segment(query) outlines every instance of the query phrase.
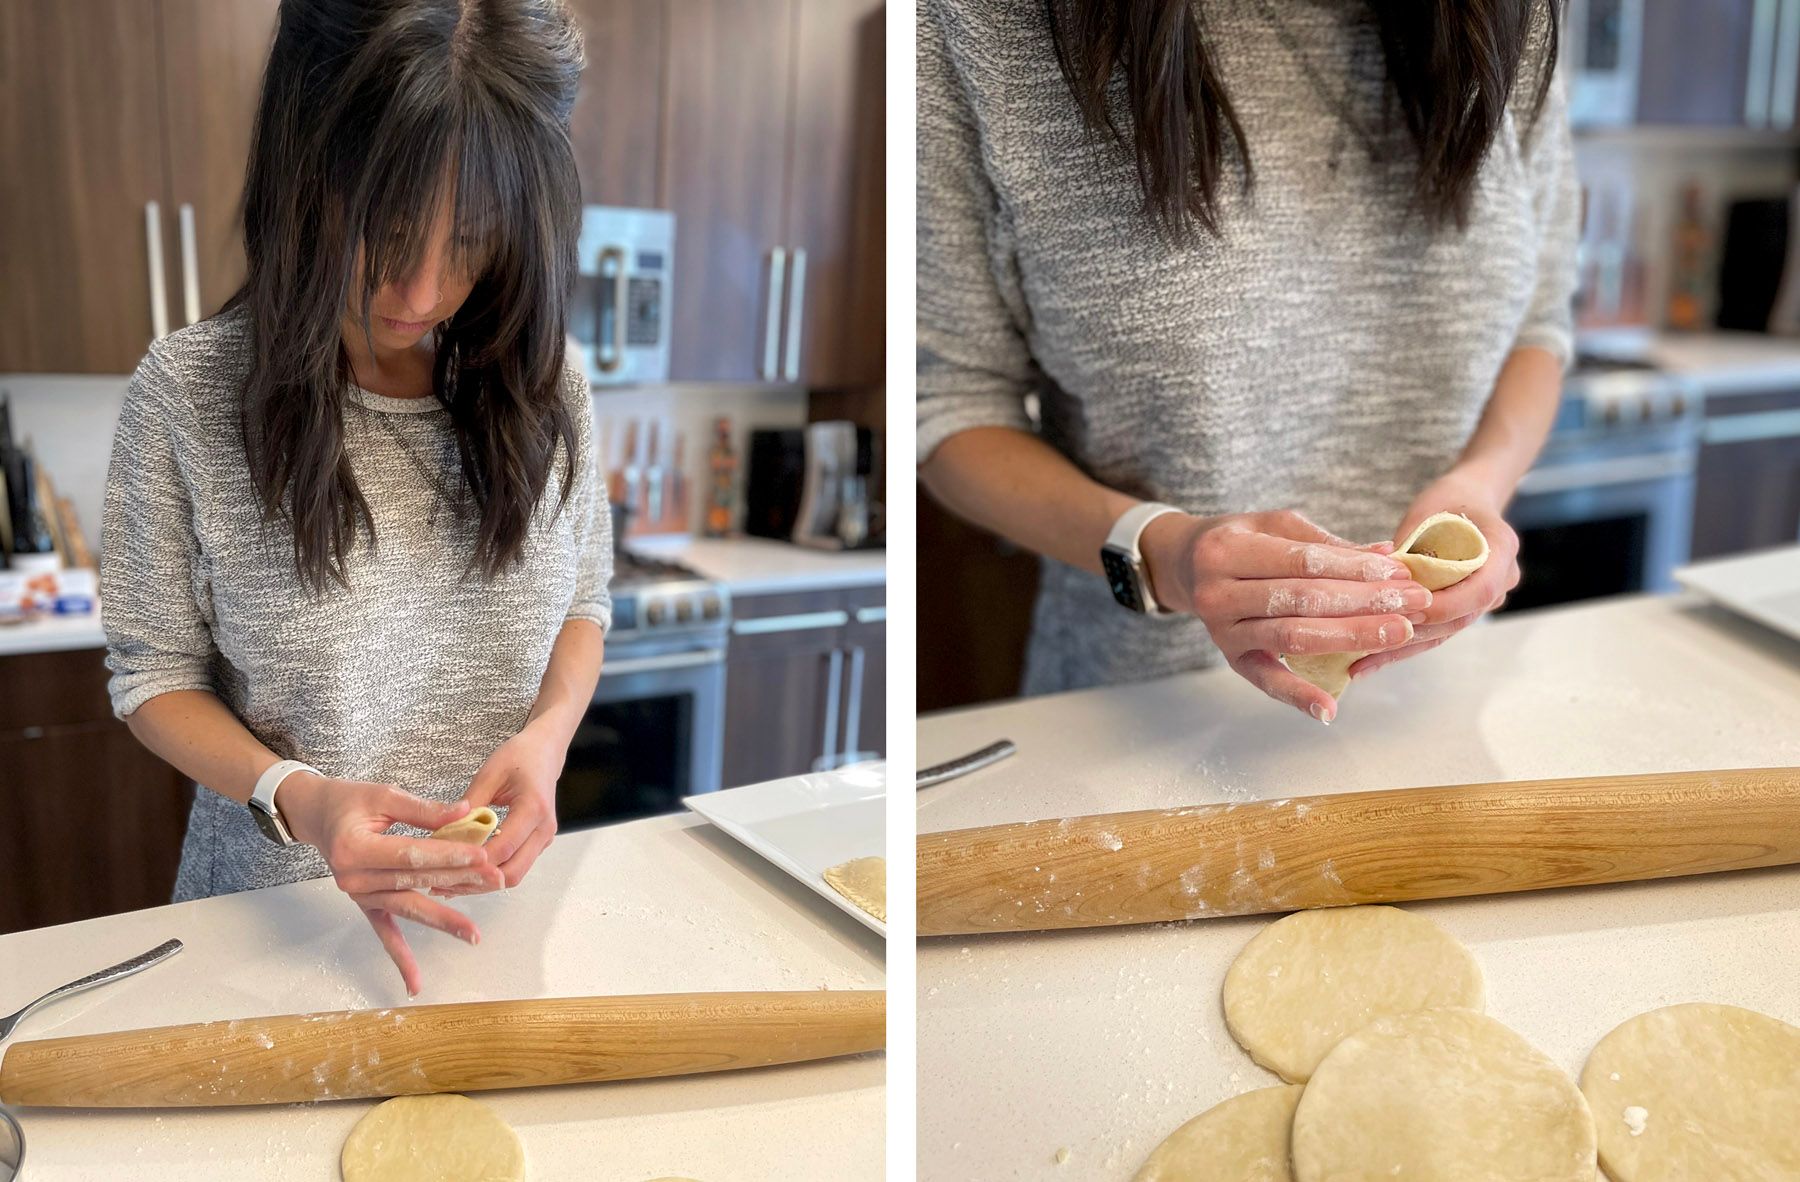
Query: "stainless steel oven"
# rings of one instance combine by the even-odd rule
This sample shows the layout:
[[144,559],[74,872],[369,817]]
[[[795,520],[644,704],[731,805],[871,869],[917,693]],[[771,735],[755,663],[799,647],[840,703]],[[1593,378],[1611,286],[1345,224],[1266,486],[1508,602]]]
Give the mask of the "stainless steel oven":
[[1525,477],[1506,516],[1520,536],[1521,583],[1508,598],[1505,610],[1519,610],[1616,594],[1674,589],[1672,572],[1689,558],[1702,398],[1681,380],[1634,364],[1590,361],[1578,366],[1566,384],[1557,422],[1538,464]]
[[558,826],[575,829],[682,810],[682,797],[716,790],[721,786],[725,688],[725,660],[729,631],[729,599],[725,590],[683,569],[626,556],[617,563],[614,590],[614,621],[596,693],[573,737],[558,788]]

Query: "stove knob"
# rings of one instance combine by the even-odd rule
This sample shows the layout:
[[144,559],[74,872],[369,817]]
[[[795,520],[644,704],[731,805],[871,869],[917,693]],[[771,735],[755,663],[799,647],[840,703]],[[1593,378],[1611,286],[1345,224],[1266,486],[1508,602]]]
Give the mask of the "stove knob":
[[1669,406],[1671,417],[1676,418],[1684,418],[1686,411],[1686,402],[1685,397],[1681,392],[1676,392],[1671,395]]
[[1621,416],[1617,402],[1609,402],[1603,405],[1601,418],[1604,425],[1610,426],[1618,424]]
[[721,604],[717,596],[712,594],[707,594],[702,601],[702,617],[709,620],[719,618],[721,614]]
[[683,599],[677,602],[675,609],[676,620],[683,623],[690,622],[694,617],[694,606],[690,600]]
[[665,622],[667,615],[667,605],[660,601],[652,601],[646,609],[646,621],[652,625],[660,625]]
[[1656,409],[1652,401],[1646,399],[1640,406],[1640,420],[1645,423],[1650,423],[1654,421],[1656,417]]

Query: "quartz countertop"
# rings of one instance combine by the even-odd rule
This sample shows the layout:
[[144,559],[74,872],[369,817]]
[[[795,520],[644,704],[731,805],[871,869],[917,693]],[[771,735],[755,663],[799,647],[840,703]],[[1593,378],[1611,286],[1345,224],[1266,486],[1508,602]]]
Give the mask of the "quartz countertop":
[[105,647],[106,638],[100,615],[98,609],[86,615],[49,616],[14,624],[0,625],[0,657],[40,652]]
[[[424,976],[424,991],[409,1003],[395,970],[355,907],[325,879],[0,936],[0,1011],[9,1011],[50,989],[178,936],[186,950],[136,976],[53,1003],[24,1020],[14,1040],[273,1014],[497,999],[724,990],[866,989],[883,987],[883,945],[873,933],[707,824],[685,814],[560,835],[519,888],[456,901],[482,927],[479,947],[405,923]],[[519,1132],[536,1182],[575,1178],[630,1182],[670,1175],[729,1182],[876,1179],[883,1173],[885,1056],[869,1055],[805,1064],[666,1079],[472,1093]],[[28,1143],[25,1175],[32,1182],[73,1182],[126,1176],[141,1182],[334,1180],[339,1152],[351,1128],[377,1100],[241,1108],[133,1110],[26,1108],[19,1113]]]
[[731,594],[737,595],[879,586],[886,581],[886,550],[837,552],[818,550],[769,539],[746,537],[715,539],[682,536],[629,542],[628,548],[656,558],[680,562],[725,585]]
[[[1687,596],[1629,597],[1500,618],[1353,686],[1330,728],[1270,701],[1230,671],[1208,671],[1138,685],[1066,694],[927,716],[918,725],[918,761],[924,766],[1009,737],[1020,751],[1000,765],[918,793],[919,832],[1111,811],[1429,785],[1708,768],[1800,765],[1800,644]],[[1230,961],[1273,917],[1236,917],[1157,925],[922,940],[919,948],[920,1178],[938,1182],[1003,1179],[1128,1180],[1159,1141],[1187,1119],[1236,1093],[1281,1082],[1236,1046],[1223,1021],[1219,993]],[[1624,1019],[1668,1003],[1703,1000],[1737,1004],[1800,1024],[1800,866],[1707,876],[1406,905],[1440,923],[1475,954],[1487,977],[1487,1009],[1575,1074],[1596,1042]]]

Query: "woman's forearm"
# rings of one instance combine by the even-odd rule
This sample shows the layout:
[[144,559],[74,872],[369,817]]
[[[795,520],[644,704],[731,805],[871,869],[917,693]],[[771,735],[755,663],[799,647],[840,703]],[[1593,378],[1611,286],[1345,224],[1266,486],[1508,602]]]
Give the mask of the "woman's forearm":
[[961,432],[944,441],[920,469],[919,480],[939,502],[956,514],[1030,550],[1090,572],[1100,573],[1099,552],[1114,523],[1138,499],[1095,482],[1044,440],[1014,428],[984,427]]
[[1562,382],[1562,365],[1552,353],[1534,346],[1514,349],[1503,365],[1477,427],[1456,466],[1478,476],[1506,501],[1535,461],[1556,417]]
[[214,693],[200,690],[181,690],[157,695],[126,717],[128,728],[143,745],[186,776],[209,789],[240,803],[247,803],[261,774],[279,760]]
[[565,745],[572,737],[592,699],[603,660],[604,634],[598,625],[587,619],[573,619],[565,622],[560,630],[527,721],[552,728]]

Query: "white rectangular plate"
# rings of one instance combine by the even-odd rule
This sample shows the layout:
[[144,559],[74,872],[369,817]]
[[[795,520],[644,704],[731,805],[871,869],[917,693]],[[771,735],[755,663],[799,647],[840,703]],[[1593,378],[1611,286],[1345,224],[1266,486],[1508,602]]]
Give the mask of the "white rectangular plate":
[[1673,575],[1680,585],[1707,596],[1722,606],[1794,638],[1800,639],[1800,544],[1678,568]]
[[856,764],[833,772],[809,774],[684,798],[688,807],[885,938],[885,923],[857,907],[823,880],[825,869],[862,856],[885,856],[885,762]]

